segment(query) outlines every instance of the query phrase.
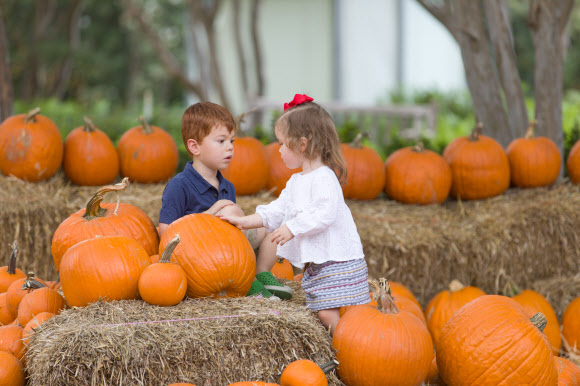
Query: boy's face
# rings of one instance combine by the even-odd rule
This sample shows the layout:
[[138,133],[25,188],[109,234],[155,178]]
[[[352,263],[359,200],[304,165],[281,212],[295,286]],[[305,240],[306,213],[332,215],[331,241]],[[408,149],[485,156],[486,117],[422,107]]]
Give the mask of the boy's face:
[[208,168],[212,170],[223,170],[227,168],[232,159],[234,152],[233,143],[235,139],[235,131],[229,132],[225,126],[221,125],[212,128],[210,134],[199,143],[191,138],[188,142],[189,149],[195,157],[195,161],[203,163]]

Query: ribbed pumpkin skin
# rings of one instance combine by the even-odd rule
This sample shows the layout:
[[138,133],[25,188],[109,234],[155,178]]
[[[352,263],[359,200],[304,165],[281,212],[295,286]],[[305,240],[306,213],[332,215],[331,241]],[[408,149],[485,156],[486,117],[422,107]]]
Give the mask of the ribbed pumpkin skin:
[[276,277],[281,279],[292,280],[294,279],[294,275],[292,266],[290,262],[286,259],[280,258],[275,263],[272,268],[270,272]]
[[385,186],[385,178],[384,165],[382,160],[378,153],[373,149],[367,146],[355,147],[350,144],[341,144],[342,154],[347,166],[347,176],[346,183],[343,187],[343,193],[345,198],[359,200],[371,200],[376,199],[383,190]]
[[577,297],[567,306],[562,316],[562,333],[563,337],[566,341],[571,352],[576,355],[580,355],[580,297]]
[[[417,304],[407,297],[393,294],[392,296],[394,303],[399,310],[404,310],[409,312],[414,315],[424,323],[426,324],[425,317],[421,308]],[[358,305],[354,306],[344,306],[340,308],[339,313],[341,318],[346,312],[355,307],[358,307]],[[377,301],[372,298],[373,294],[371,292],[371,302],[364,304],[364,306],[377,307]]]
[[418,150],[413,147],[406,147],[393,152],[387,159],[385,163],[385,173],[386,177],[385,192],[389,198],[407,204],[414,204],[425,205],[444,202],[448,197],[451,187],[452,180],[450,167],[442,156],[428,149]]
[[23,328],[19,326],[12,325],[8,326],[4,326],[0,327],[0,351],[4,351],[12,353],[17,359],[21,360],[25,352],[24,342],[22,342],[23,332]]
[[63,296],[55,290],[47,287],[43,287],[33,291],[23,297],[18,310],[18,320],[20,325],[23,326],[27,324],[34,316],[42,312],[48,312],[57,316],[63,310],[67,308],[67,303]]
[[272,195],[278,196],[285,187],[287,182],[293,174],[303,171],[301,168],[293,169],[289,169],[284,163],[280,154],[280,147],[279,143],[275,142],[265,146],[268,161],[270,168],[266,186],[267,191],[272,191]]
[[[37,289],[22,289],[22,286],[28,278],[23,278],[17,280],[12,283],[6,292],[6,301],[8,312],[16,319],[18,315],[18,310],[20,303],[24,297],[31,292],[35,291]],[[45,285],[45,282],[40,279],[34,279],[41,283]]]
[[567,359],[560,357],[555,356],[554,358],[558,374],[558,386],[565,386],[580,385],[580,368],[576,365]]
[[25,379],[24,366],[20,360],[10,353],[2,351],[0,351],[0,385],[21,386],[25,385]]
[[7,325],[11,323],[16,319],[8,309],[7,303],[6,300],[6,293],[1,293],[0,296],[0,325]]
[[139,280],[139,292],[143,300],[150,304],[161,306],[170,306],[175,305],[181,302],[186,294],[187,286],[187,278],[183,269],[176,263],[169,262],[167,263],[157,262],[146,267]]
[[555,385],[557,381],[557,373],[549,342],[544,334],[532,324],[524,310],[513,300],[507,297],[498,295],[484,295],[473,300],[456,312],[443,328],[437,350],[437,362],[440,376],[447,385],[467,385],[482,384],[497,385],[501,384],[512,385]]
[[425,313],[426,324],[437,348],[441,332],[445,324],[459,309],[470,301],[478,297],[485,295],[486,293],[477,287],[467,286],[455,291],[445,290],[440,292],[433,297],[426,306]]
[[396,297],[397,296],[402,296],[407,298],[411,300],[421,309],[422,309],[421,305],[415,296],[408,287],[398,282],[390,281],[389,280],[389,284],[392,296]]
[[552,348],[553,355],[559,355],[560,350],[562,343],[560,329],[560,327],[556,313],[551,305],[543,295],[531,290],[524,290],[519,294],[511,297],[526,310],[529,317],[534,316],[537,312],[541,312],[547,319],[547,324],[543,332],[547,336]]
[[34,182],[48,179],[55,175],[61,165],[63,157],[63,142],[59,130],[52,120],[38,113],[29,122],[25,121],[27,114],[20,114],[8,118],[0,124],[0,170],[5,175],[12,175],[23,180]]
[[120,172],[123,177],[129,177],[132,182],[147,183],[156,183],[168,180],[174,175],[178,164],[179,158],[177,146],[171,135],[164,130],[156,126],[150,126],[152,132],[147,132],[142,125],[130,129],[123,134],[118,143],[117,150],[120,161]]
[[206,214],[189,214],[171,223],[163,234],[159,248],[160,255],[169,242],[178,234],[181,240],[173,252],[172,259],[180,264],[187,276],[187,295],[192,298],[205,297],[236,297],[245,296],[250,288],[256,272],[255,254],[248,241],[241,231],[232,225],[214,216]]
[[555,143],[547,137],[536,137],[534,138],[518,138],[511,142],[506,151],[510,166],[511,184],[516,187],[527,188],[547,186],[553,184],[558,177],[562,162],[559,150]]
[[510,183],[510,170],[508,158],[504,150],[498,142],[491,138],[480,134],[477,140],[472,140],[468,137],[460,137],[451,142],[442,155],[451,167],[452,179],[451,196],[467,200],[474,200],[494,197],[506,191]]
[[87,209],[81,209],[64,220],[58,227],[53,236],[51,250],[55,265],[58,271],[63,254],[71,247],[81,241],[100,235],[104,236],[121,235],[134,239],[145,249],[149,256],[158,253],[159,237],[154,224],[147,214],[137,207],[130,204],[120,203],[115,216],[116,203],[102,203],[101,207],[107,211],[100,217],[93,218],[89,220],[83,217]]
[[138,299],[138,282],[143,271],[150,263],[149,255],[136,241],[124,236],[104,236],[83,241],[71,247],[65,253],[61,262],[60,277],[65,298],[69,305],[81,307],[100,299],[113,300]]
[[432,341],[425,324],[414,315],[403,310],[395,314],[385,314],[373,307],[362,305],[354,308],[345,313],[338,323],[333,338],[333,346],[337,351],[337,358],[339,365],[337,372],[342,381],[349,386],[420,385],[425,379],[431,365],[433,349]]
[[269,165],[265,148],[263,144],[255,138],[251,137],[237,137],[234,143],[234,155],[227,169],[222,171],[223,176],[227,179],[234,185],[237,195],[250,195],[255,194],[265,188],[268,180],[270,166]]
[[280,380],[280,386],[327,386],[328,382],[326,376],[321,368],[317,364],[310,360],[303,359],[301,360],[297,360],[289,364],[282,373]]
[[8,288],[14,281],[19,279],[26,278],[26,274],[21,270],[17,268],[16,269],[14,274],[8,273],[8,266],[0,267],[0,293],[6,292]]
[[580,140],[574,144],[570,150],[566,163],[567,173],[571,181],[577,184],[580,184]]

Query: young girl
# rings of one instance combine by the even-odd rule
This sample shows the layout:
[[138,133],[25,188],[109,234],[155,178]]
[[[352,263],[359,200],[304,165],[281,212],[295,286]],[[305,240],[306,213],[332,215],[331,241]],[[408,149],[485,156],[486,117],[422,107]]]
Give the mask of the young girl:
[[258,206],[255,214],[242,217],[220,216],[241,229],[265,227],[272,233],[272,241],[277,244],[277,255],[285,258],[295,266],[301,268],[308,264],[302,279],[302,287],[306,294],[306,303],[309,309],[316,311],[321,322],[332,334],[340,317],[339,307],[369,303],[368,272],[360,239],[350,211],[343,198],[341,184],[346,178],[346,167],[340,152],[340,144],[333,120],[328,113],[308,96],[296,94],[294,100],[284,106],[284,111],[275,124],[275,134],[281,146],[280,153],[285,164],[290,170],[302,167],[303,171],[292,176],[278,198],[269,204]]

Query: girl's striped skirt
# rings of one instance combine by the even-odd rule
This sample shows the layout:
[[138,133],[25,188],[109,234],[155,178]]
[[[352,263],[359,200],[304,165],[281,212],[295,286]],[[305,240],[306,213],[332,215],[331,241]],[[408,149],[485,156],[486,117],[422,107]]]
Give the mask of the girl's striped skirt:
[[312,263],[305,269],[301,285],[306,294],[306,304],[308,308],[314,311],[352,305],[366,304],[370,302],[368,282],[368,269],[365,259],[357,259],[348,261],[331,261],[320,264],[316,264]]

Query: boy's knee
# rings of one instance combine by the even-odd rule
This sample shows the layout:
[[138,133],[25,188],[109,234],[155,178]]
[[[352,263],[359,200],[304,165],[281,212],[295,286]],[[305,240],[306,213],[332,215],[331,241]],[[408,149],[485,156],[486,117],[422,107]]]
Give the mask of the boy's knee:
[[220,215],[219,214],[227,216],[243,216],[245,215],[243,211],[239,206],[235,205],[228,205],[216,213],[216,215]]

